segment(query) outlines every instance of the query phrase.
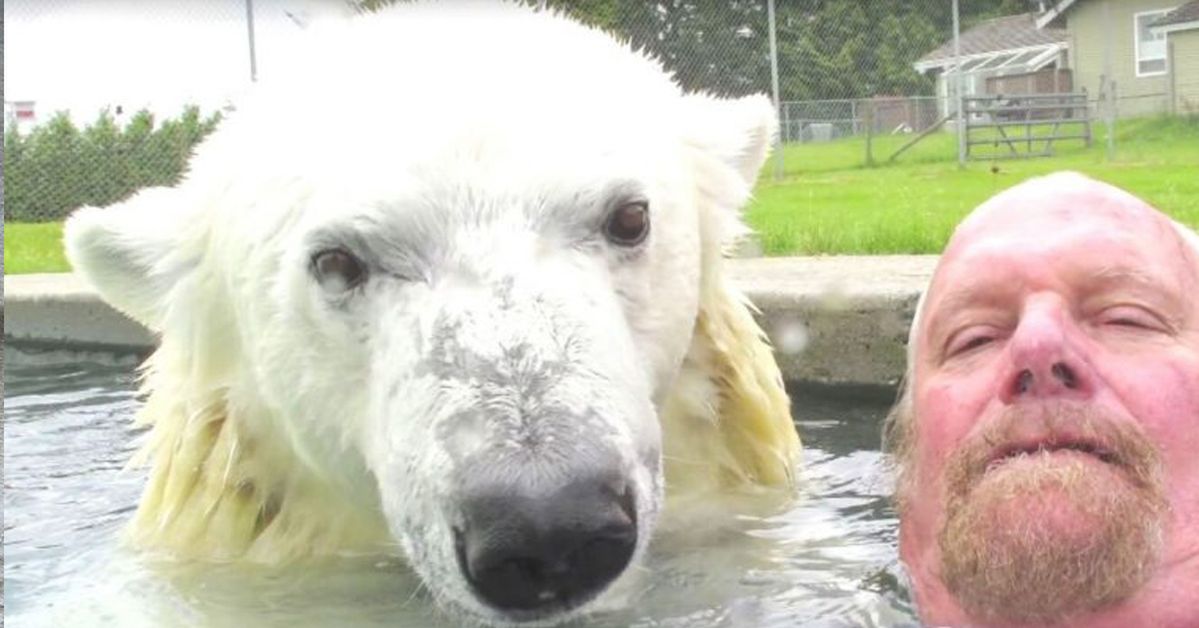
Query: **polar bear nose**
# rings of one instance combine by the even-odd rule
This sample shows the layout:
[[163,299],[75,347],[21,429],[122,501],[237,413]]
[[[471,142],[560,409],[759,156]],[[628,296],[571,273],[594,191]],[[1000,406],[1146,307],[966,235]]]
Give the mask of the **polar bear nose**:
[[617,491],[617,482],[597,480],[576,480],[553,491],[534,490],[515,484],[494,483],[477,489],[465,500],[463,510],[465,525],[454,530],[460,568],[479,596],[498,609],[518,611],[571,608],[594,596],[622,572],[631,559],[637,539],[636,512],[631,490],[626,487]]

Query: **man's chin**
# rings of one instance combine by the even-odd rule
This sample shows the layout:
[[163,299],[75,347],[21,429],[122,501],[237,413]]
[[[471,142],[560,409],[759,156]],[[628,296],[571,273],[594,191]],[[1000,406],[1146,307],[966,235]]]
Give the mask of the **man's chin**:
[[1043,622],[1077,612],[1097,609],[1126,598],[1143,583],[1157,555],[1161,523],[1154,497],[1134,485],[1122,469],[1087,453],[1063,451],[1024,455],[990,466],[970,490],[949,501],[940,538],[943,578],[953,594],[978,616],[992,619]]
[[1044,542],[1090,544],[1102,526],[1106,502],[1112,493],[1134,490],[1116,469],[1089,456],[1067,453],[1048,453],[1008,460],[989,469],[980,479],[963,503],[956,510],[960,517],[967,517],[975,533],[990,544],[1001,543],[1009,537],[1017,534],[1023,537],[1037,536]]
[[968,497],[970,501],[992,505],[1015,516],[1023,517],[1081,515],[1102,514],[1110,505],[1114,494],[1137,491],[1124,469],[1093,455],[1067,450],[1061,450],[1013,457],[993,463],[980,478]]

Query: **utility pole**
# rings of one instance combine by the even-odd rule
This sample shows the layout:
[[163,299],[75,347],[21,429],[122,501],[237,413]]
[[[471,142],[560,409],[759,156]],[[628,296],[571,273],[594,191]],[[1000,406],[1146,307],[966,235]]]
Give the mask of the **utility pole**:
[[1104,87],[1103,91],[1104,101],[1104,115],[1107,134],[1106,141],[1106,156],[1109,160],[1114,157],[1115,145],[1116,83],[1113,77],[1113,72],[1110,42],[1114,41],[1111,14],[1111,3],[1106,0],[1103,4],[1103,12],[1105,39],[1110,44],[1103,46],[1103,75],[1104,79],[1101,83]]
[[965,118],[963,110],[964,86],[961,58],[959,4],[958,0],[952,0],[953,35],[955,63],[956,105],[956,129],[958,137],[958,160],[959,168],[965,168],[966,151],[967,147],[966,142]]
[[[775,4],[774,0],[767,0],[768,13],[769,39],[773,101],[780,125],[783,119],[781,108],[781,104],[778,71],[778,59],[776,27]],[[774,177],[775,182],[781,180],[784,172],[784,161],[782,151],[782,134],[784,129],[780,128],[779,132],[774,139],[775,166]]]
[[255,40],[255,33],[253,17],[253,0],[245,0],[246,14],[246,19],[248,31],[248,43],[250,67],[250,74],[251,82],[256,82],[257,78]]

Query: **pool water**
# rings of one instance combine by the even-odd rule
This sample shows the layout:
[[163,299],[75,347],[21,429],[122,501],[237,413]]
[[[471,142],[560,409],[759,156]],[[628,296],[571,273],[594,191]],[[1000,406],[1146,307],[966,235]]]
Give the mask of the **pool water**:
[[[145,474],[124,467],[140,436],[130,420],[138,405],[135,390],[136,356],[10,347],[4,353],[5,416],[4,573],[6,623],[13,628],[28,626],[454,626],[459,622],[438,612],[416,579],[397,558],[377,557],[274,569],[236,565],[185,565],[125,548],[118,535],[135,507]],[[880,420],[886,409],[887,394],[803,389],[792,390],[796,419],[805,443],[802,497],[785,509],[733,516],[720,504],[666,519],[637,573],[604,598],[598,608],[571,626],[705,627],[914,625],[915,619],[896,556],[896,518],[887,498],[891,478],[878,447]]]

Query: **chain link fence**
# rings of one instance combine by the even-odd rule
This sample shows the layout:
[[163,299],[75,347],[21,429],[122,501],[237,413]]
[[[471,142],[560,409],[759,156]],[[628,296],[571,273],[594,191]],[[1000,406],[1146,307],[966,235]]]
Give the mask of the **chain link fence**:
[[[730,97],[763,92],[778,98],[781,146],[769,171],[779,181],[810,172],[896,163],[958,160],[958,96],[1087,92],[1090,117],[1097,121],[1097,150],[1111,150],[1116,118],[1164,113],[1199,115],[1199,96],[1179,92],[1199,71],[1199,64],[1167,63],[1169,41],[1154,25],[1177,3],[1139,0],[1135,9],[1114,0],[1093,0],[1054,20],[1043,20],[1058,3],[1029,0],[910,0],[890,2],[857,2],[826,0],[524,0],[535,8],[558,11],[611,32],[662,60],[683,87]],[[279,59],[279,42],[302,33],[308,22],[324,14],[376,10],[395,0],[215,0],[203,3],[163,0],[152,5],[71,0],[11,0],[5,3],[7,47],[4,165],[7,221],[57,221],[82,204],[109,204],[144,186],[169,184],[182,175],[190,149],[219,123],[222,110],[250,85],[252,74],[268,75]],[[961,37],[954,48],[954,4],[959,7]],[[63,56],[62,50],[91,51]]]

